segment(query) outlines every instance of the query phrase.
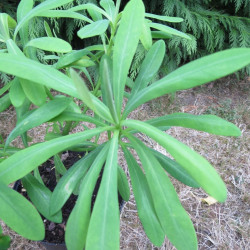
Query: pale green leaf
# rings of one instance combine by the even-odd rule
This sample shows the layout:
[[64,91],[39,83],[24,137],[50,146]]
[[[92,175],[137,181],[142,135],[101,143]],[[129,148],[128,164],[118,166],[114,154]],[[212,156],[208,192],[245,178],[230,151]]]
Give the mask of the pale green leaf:
[[105,131],[108,131],[114,129],[111,127],[106,127],[102,128],[98,128],[65,136],[35,145],[18,152],[10,157],[0,164],[0,182],[8,184],[21,178],[30,172],[48,159],[52,156],[66,149],[93,137],[94,136]]
[[149,18],[155,19],[163,21],[170,22],[174,23],[183,22],[183,18],[176,17],[164,16],[158,15],[147,13],[144,15]]
[[18,123],[14,129],[11,132],[8,137],[6,141],[6,146],[7,148],[8,144],[18,136],[22,134],[30,129],[40,125],[48,121],[54,117],[58,115],[64,110],[65,110],[71,101],[71,99],[64,97],[66,98],[58,98],[50,101],[42,106],[38,109],[37,109],[28,116]]
[[106,159],[107,154],[110,144],[109,146],[109,142],[99,153],[93,162],[85,177],[84,178],[80,187],[80,193],[77,200],[76,204],[70,216],[66,226],[67,228],[65,237],[67,249],[81,250],[84,249],[85,244],[88,231],[88,229],[91,213],[91,205],[93,192],[95,188],[97,180],[99,176],[101,170]]
[[113,87],[116,109],[117,113],[120,114],[122,105],[125,84],[127,79],[127,77],[131,64],[133,58],[138,44],[142,29],[142,25],[144,21],[144,6],[141,0],[131,0],[126,6],[123,12],[119,27],[116,35],[114,44],[113,63]]
[[109,20],[101,20],[94,22],[90,24],[86,25],[77,32],[77,35],[82,39],[84,39],[90,37],[97,36],[103,34],[107,29],[109,24]]
[[159,163],[154,157],[143,143],[139,140],[134,137],[129,137],[129,138],[135,149],[139,157],[145,171],[145,174],[147,181],[152,197],[155,210],[158,218],[164,231],[168,238],[171,242],[177,249],[184,250],[193,250],[198,249],[198,245],[194,228],[191,220],[183,207],[182,207],[175,189],[167,175]]
[[246,48],[235,48],[215,53],[196,60],[185,65],[179,68],[173,72],[169,74],[163,78],[157,81],[148,87],[140,91],[134,98],[130,100],[125,109],[124,114],[125,118],[128,114],[128,113],[140,105],[150,100],[154,99],[158,97],[166,94],[175,92],[179,90],[187,89],[207,83],[215,80],[225,76],[234,72],[246,66],[250,63],[250,49]]
[[89,225],[86,243],[86,249],[96,250],[102,248],[102,250],[119,249],[119,211],[117,189],[117,163],[118,141],[118,131],[115,131],[112,140],[111,140],[109,149],[100,187],[97,196],[91,217]]
[[22,195],[0,182],[0,204],[1,202],[0,211],[0,217],[9,227],[20,235],[28,239],[33,240],[42,240],[45,235],[45,231],[43,222],[38,212],[29,201],[25,199]]
[[118,189],[119,193],[121,196],[123,200],[128,201],[129,201],[130,195],[130,189],[127,176],[126,175],[123,169],[118,165]]
[[48,51],[62,53],[66,53],[72,51],[72,49],[71,45],[67,42],[59,38],[51,37],[40,37],[30,40],[25,46],[26,48],[30,46],[33,47],[43,50]]
[[122,123],[123,126],[127,126],[131,128],[135,129],[147,135],[164,147],[175,159],[190,175],[208,194],[212,196],[217,200],[221,202],[225,201],[227,194],[227,190],[225,185],[218,174],[215,170],[210,164],[207,160],[184,144],[180,142],[174,138],[150,125],[144,122],[131,120],[127,120]]
[[161,246],[164,240],[165,235],[162,228],[159,220],[157,217],[153,202],[152,196],[150,192],[148,184],[145,176],[140,168],[140,167],[132,155],[127,148],[123,147],[125,158],[127,162],[131,179],[133,191],[135,198],[138,214],[143,226],[146,233],[148,237],[153,244],[157,246]]

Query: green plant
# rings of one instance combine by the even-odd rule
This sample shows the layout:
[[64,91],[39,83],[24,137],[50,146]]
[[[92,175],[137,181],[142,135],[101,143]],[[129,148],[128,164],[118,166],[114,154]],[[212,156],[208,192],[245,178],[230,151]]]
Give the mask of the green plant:
[[[143,122],[129,119],[128,114],[142,104],[168,93],[197,86],[227,75],[245,66],[250,62],[250,49],[238,49],[226,50],[189,63],[148,86],[160,67],[165,53],[165,43],[161,40],[154,42],[151,35],[165,36],[171,34],[189,38],[187,35],[169,27],[145,20],[149,18],[163,19],[167,21],[182,21],[178,18],[157,16],[145,13],[144,5],[141,0],[131,0],[126,6],[123,12],[119,13],[120,0],[115,4],[110,0],[101,1],[102,9],[90,4],[77,6],[65,12],[59,12],[51,9],[70,1],[48,0],[33,9],[31,8],[19,19],[14,34],[14,40],[4,36],[6,44],[11,43],[8,53],[0,53],[0,71],[31,82],[31,86],[41,86],[51,100],[43,102],[36,110],[27,110],[25,103],[21,103],[21,118],[2,146],[1,152],[8,155],[0,165],[0,217],[9,226],[23,236],[33,240],[41,240],[44,236],[44,228],[41,218],[33,206],[23,197],[7,186],[20,178],[37,210],[48,219],[55,222],[61,222],[61,208],[75,189],[80,187],[77,202],[67,222],[65,239],[68,249],[100,249],[119,249],[119,213],[117,189],[125,200],[129,200],[129,190],[126,176],[117,161],[118,149],[123,151],[129,170],[140,219],[149,238],[155,246],[161,246],[165,236],[179,249],[197,249],[197,241],[194,228],[190,219],[181,204],[166,171],[181,182],[192,187],[200,187],[220,202],[226,199],[226,187],[213,167],[197,153],[164,132],[170,126],[180,126],[208,132],[214,134],[228,136],[240,136],[240,130],[233,124],[213,115],[194,116],[190,114],[176,113]],[[78,31],[78,36],[83,38],[100,35],[104,45],[94,47],[102,50],[90,56],[98,63],[99,73],[93,90],[89,91],[80,75],[72,67],[87,72],[75,62],[83,59],[87,60],[81,50],[81,57],[77,57],[79,50],[62,56],[56,54],[58,60],[55,65],[49,66],[28,58],[29,50],[25,57],[14,44],[19,30],[21,39],[28,39],[21,34],[28,20],[36,15],[49,16],[58,16],[69,15],[74,18],[79,18],[77,11],[87,9],[95,20]],[[45,187],[38,171],[39,165],[53,156],[60,162],[59,153],[70,148],[91,151],[66,171],[60,163],[56,164],[57,172],[62,175],[53,193]],[[54,122],[54,130],[56,138],[22,149],[16,149],[9,146],[10,142],[19,135],[24,135],[26,131],[47,121]],[[148,51],[134,82],[128,78],[129,71],[139,40]],[[148,147],[135,136],[139,132],[147,135],[160,144],[173,156],[173,160]],[[55,39],[47,39],[25,41],[24,48],[31,44],[41,48],[68,48],[68,44],[56,39],[58,46],[53,46]],[[96,128],[73,134],[69,134],[72,122],[85,121],[95,124]],[[92,213],[90,212],[92,192],[103,165],[105,163],[101,184]],[[73,104],[73,99],[65,96],[54,96],[47,90],[51,88],[83,101],[82,111]],[[107,141],[100,145],[96,144],[100,133],[106,133],[108,137]],[[138,164],[130,150],[135,150],[139,157],[142,167]],[[94,115],[85,115],[86,107],[92,110]],[[22,0],[20,6],[27,7],[28,0]],[[12,101],[17,102],[19,92],[16,91]],[[161,31],[151,33],[149,26]],[[125,95],[128,100],[126,106],[122,108]],[[125,85],[130,86],[130,91],[125,93]],[[62,73],[60,65],[66,69],[66,74]],[[99,92],[101,100],[97,97]]]

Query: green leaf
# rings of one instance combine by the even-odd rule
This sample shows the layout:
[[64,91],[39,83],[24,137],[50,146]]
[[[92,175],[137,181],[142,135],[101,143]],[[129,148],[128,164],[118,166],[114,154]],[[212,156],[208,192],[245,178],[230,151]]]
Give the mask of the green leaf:
[[21,84],[21,86],[25,94],[30,101],[37,106],[41,106],[44,104],[45,104],[47,96],[46,91],[43,85],[35,83],[31,81],[25,79],[21,79],[21,77],[19,80]]
[[17,125],[12,131],[8,137],[6,141],[6,146],[19,135],[20,135],[32,128],[33,128],[42,124],[43,123],[48,121],[62,112],[68,106],[71,101],[71,99],[64,97],[66,98],[60,98],[50,101],[42,106],[38,109],[37,109],[33,112],[27,117],[17,124]]
[[93,110],[95,111],[96,109],[92,101],[92,99],[90,93],[90,92],[87,87],[85,82],[82,77],[80,77],[78,73],[74,70],[71,67],[70,72],[70,74],[73,81],[80,96],[82,101],[89,107]]
[[0,97],[2,95],[11,87],[13,80],[9,82],[0,89]]
[[113,92],[113,81],[112,62],[110,58],[106,55],[104,55],[101,60],[100,65],[100,75],[102,84],[101,85],[101,89],[104,103],[107,105],[110,111],[115,122],[118,123],[118,118],[115,107]]
[[157,23],[149,23],[149,26],[152,28],[156,29],[160,31],[162,31],[171,35],[175,35],[180,37],[185,38],[189,40],[191,40],[191,38],[186,34],[177,30],[166,25],[161,24]]
[[94,136],[105,131],[113,130],[113,127],[104,127],[102,128],[98,128],[65,136],[52,140],[35,145],[18,152],[10,157],[0,164],[0,182],[8,184],[21,178],[30,172],[52,156],[65,149],[75,145],[84,141],[85,140],[89,139]]
[[101,145],[93,151],[88,154],[74,164],[62,177],[57,184],[52,194],[50,208],[50,214],[54,214],[58,212],[63,206],[70,196],[78,184],[79,182],[84,176],[88,170],[91,165],[92,164],[103,147],[103,145]]
[[3,42],[5,42],[10,38],[9,29],[10,28],[14,29],[16,25],[16,21],[11,17],[8,14],[4,13],[0,13],[0,40]]
[[164,40],[160,40],[155,43],[154,44],[148,52],[142,64],[138,75],[133,86],[132,91],[130,98],[134,98],[132,97],[137,94],[138,91],[146,87],[148,84],[153,78],[158,71],[162,63],[163,59],[165,55],[165,49],[166,51]]
[[93,163],[84,178],[80,187],[80,193],[75,206],[71,213],[68,221],[66,227],[67,228],[65,237],[67,249],[81,250],[85,248],[83,247],[85,246],[88,229],[91,213],[91,209],[92,195],[95,188],[98,177],[105,161],[110,144],[108,142],[101,150],[98,154],[93,161]]
[[104,250],[119,249],[119,211],[117,189],[117,163],[118,141],[119,132],[115,130],[112,140],[111,140],[109,149],[100,187],[97,196],[91,217],[89,225],[86,243],[86,249],[96,250],[101,248]]
[[201,186],[187,173],[187,172],[182,166],[175,161],[162,154],[159,152],[152,149],[150,149],[151,151],[164,169],[172,176],[181,182],[188,186],[197,188]]
[[44,20],[43,24],[44,22],[44,28],[46,33],[48,37],[54,37],[54,36],[50,27],[48,23]]
[[174,23],[183,22],[184,19],[183,18],[175,17],[166,16],[156,15],[154,14],[146,13],[145,16],[150,18],[159,20],[163,21],[170,22]]
[[151,48],[152,44],[152,37],[150,28],[147,21],[145,19],[144,22],[142,26],[142,32],[140,38],[140,40],[145,49],[148,50]]
[[0,112],[2,112],[6,110],[11,104],[11,100],[10,99],[9,94],[5,94],[4,96],[0,98]]
[[164,147],[175,159],[190,175],[206,192],[217,200],[221,202],[225,201],[227,194],[227,190],[225,185],[218,174],[212,166],[200,155],[191,149],[174,138],[150,125],[144,122],[131,120],[127,120],[122,123],[123,126],[127,126],[131,128],[135,129],[147,135]]
[[100,35],[104,33],[107,29],[109,25],[109,20],[99,20],[90,24],[86,25],[77,32],[77,34],[81,39],[85,39],[86,38]]
[[34,205],[37,209],[45,218],[49,220],[57,223],[61,223],[62,221],[62,212],[60,211],[56,214],[52,216],[50,215],[49,210],[50,201],[52,193],[49,189],[39,182],[33,175],[29,174],[22,178],[22,183],[27,192],[29,197]]
[[[32,10],[34,3],[34,1],[32,0],[21,0],[19,4],[18,3],[17,14],[17,19],[18,23]],[[27,23],[25,23],[20,30],[19,34],[20,34],[21,41],[23,46],[29,41],[29,24]]]
[[25,48],[29,47],[29,46],[37,48],[42,50],[60,53],[65,53],[73,51],[71,45],[67,42],[59,38],[51,37],[40,37],[30,40],[25,46]]
[[17,34],[24,24],[25,24],[31,19],[36,16],[39,16],[39,13],[51,9],[56,8],[65,4],[72,2],[74,0],[46,0],[38,5],[30,11],[23,17],[22,15],[21,18],[18,22],[18,24],[15,30],[14,37],[15,38]]
[[160,220],[161,225],[164,231],[168,238],[171,242],[177,249],[184,250],[191,250],[198,249],[198,245],[194,228],[191,220],[185,210],[182,206],[180,202],[177,194],[170,180],[167,175],[158,162],[143,143],[139,140],[134,137],[129,137],[129,138],[135,149],[139,157],[145,171],[145,175],[147,180],[152,197],[157,216]]
[[108,13],[104,11],[104,10],[93,4],[89,3],[87,4],[80,5],[70,8],[69,11],[76,11],[83,10],[87,9],[90,15],[94,21],[97,21],[102,19],[102,15],[104,16],[111,21],[112,21],[112,19],[108,14]]
[[73,82],[69,77],[48,65],[44,65],[40,63],[18,55],[4,54],[0,54],[0,70],[8,74],[14,75],[27,80],[31,81],[35,83],[41,84],[72,96],[79,98],[79,96]]
[[63,10],[45,10],[47,11],[39,12],[39,14],[37,16],[53,18],[60,18],[58,17],[65,18],[71,18],[76,20],[77,19],[88,22],[88,23],[92,23],[93,21],[87,17],[79,13],[73,12],[75,11]]
[[145,176],[140,168],[140,167],[132,155],[126,147],[123,147],[123,151],[127,162],[131,179],[133,191],[139,216],[145,231],[148,237],[153,244],[157,246],[161,246],[164,240],[165,236],[159,220],[157,217],[153,202],[152,196],[150,192],[148,184]]
[[111,18],[112,21],[114,21],[115,15],[116,10],[115,5],[113,1],[114,0],[101,0],[100,3],[100,4],[107,13]]
[[3,235],[0,233],[0,249],[2,250],[6,250],[10,247],[11,239],[9,236]]
[[233,124],[221,118],[214,115],[195,115],[184,113],[174,113],[147,121],[145,121],[153,126],[159,127],[164,126],[179,126],[198,130],[206,132],[213,134],[227,136],[238,136],[242,135],[240,129]]
[[54,159],[54,163],[56,171],[62,175],[64,175],[67,171],[67,170],[64,165],[59,155],[57,154],[52,158]]
[[116,107],[116,112],[120,115],[122,104],[125,84],[127,79],[127,75],[138,44],[142,29],[142,25],[144,21],[144,6],[141,0],[131,0],[126,6],[123,12],[119,27],[116,35],[114,44],[113,63],[113,88]]
[[80,50],[75,50],[60,57],[60,58],[56,64],[55,67],[58,69],[64,68],[75,62],[79,60],[84,56],[90,53],[88,50],[84,49]]
[[152,31],[151,34],[152,34],[152,38],[155,39],[168,39],[174,37],[168,33],[160,31]]
[[75,70],[71,69],[70,68],[70,73],[73,81],[75,85],[81,100],[98,115],[109,121],[113,123],[113,120],[111,115],[108,109],[100,100],[90,93],[83,79],[84,78],[81,78]]
[[130,195],[130,188],[129,186],[127,177],[123,169],[118,165],[118,190],[123,200],[128,201],[129,201]]
[[89,122],[95,124],[99,126],[106,126],[106,124],[99,120],[93,117],[87,115],[64,111],[58,116],[52,119],[51,122],[60,121],[58,122],[71,121],[84,121]]
[[220,78],[230,74],[246,66],[250,63],[250,49],[246,48],[235,48],[215,53],[196,60],[185,65],[179,68],[158,81],[157,81],[148,87],[142,90],[137,94],[135,98],[131,99],[127,105],[124,112],[124,117],[128,116],[128,113],[140,105],[150,100],[154,99],[158,97],[166,94],[175,92],[179,90],[187,89],[201,85]]
[[29,202],[21,195],[17,192],[0,182],[0,204],[1,202],[0,211],[0,218],[13,230],[22,236],[28,239],[33,240],[42,240],[45,235],[45,231],[42,219],[37,211],[30,202]]
[[16,77],[12,82],[12,84],[9,91],[9,95],[11,102],[14,107],[18,107],[22,106],[26,98],[26,96],[18,79]]

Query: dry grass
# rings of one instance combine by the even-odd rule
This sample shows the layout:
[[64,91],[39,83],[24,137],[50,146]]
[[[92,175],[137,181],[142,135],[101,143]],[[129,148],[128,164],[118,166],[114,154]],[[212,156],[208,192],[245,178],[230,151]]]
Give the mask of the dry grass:
[[[232,83],[226,84],[232,79],[226,78],[221,86],[216,82],[194,90],[189,90],[178,93],[172,104],[168,96],[163,97],[153,102],[141,107],[132,114],[133,118],[144,120],[169,113],[178,112],[186,112],[196,114],[201,114],[212,107],[221,107],[221,101],[229,97],[232,102],[229,107],[222,107],[224,118],[230,117],[234,109],[236,116],[233,122],[239,126],[242,132],[242,136],[238,138],[223,137],[211,135],[201,132],[175,127],[166,132],[191,147],[202,155],[215,167],[222,177],[226,184],[228,189],[228,198],[226,202],[222,204],[217,203],[209,206],[201,200],[207,196],[202,190],[187,187],[175,180],[173,182],[179,195],[181,202],[189,214],[194,224],[197,233],[199,245],[199,249],[241,250],[250,249],[250,210],[249,206],[250,196],[250,108],[250,79],[246,79],[237,85]],[[121,215],[121,249],[138,249],[142,250],[151,249],[168,250],[175,249],[167,239],[161,247],[155,247],[150,243],[143,230],[137,214],[135,201],[132,192],[130,201],[126,203]],[[12,245],[11,249],[43,249],[40,245],[23,239],[12,232],[8,228],[4,227],[4,231],[11,234],[12,240]],[[154,148],[166,154],[164,149],[148,137],[140,135],[144,142]],[[5,125],[6,119],[6,115],[4,120],[0,118],[1,128],[12,125]],[[126,170],[122,157],[124,156],[120,155],[120,162]],[[9,116],[13,116],[10,111]]]

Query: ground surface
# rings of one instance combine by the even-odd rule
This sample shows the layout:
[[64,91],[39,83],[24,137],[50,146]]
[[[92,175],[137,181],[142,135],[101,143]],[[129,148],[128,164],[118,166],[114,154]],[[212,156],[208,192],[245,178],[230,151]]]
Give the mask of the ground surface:
[[[215,167],[222,177],[226,184],[228,189],[228,198],[226,202],[222,204],[217,203],[210,205],[201,200],[207,196],[202,190],[189,188],[174,180],[173,181],[183,205],[188,212],[194,224],[197,233],[199,244],[199,249],[241,250],[250,249],[250,209],[249,205],[250,199],[250,79],[248,78],[237,83],[232,78],[224,78],[224,79],[192,90],[188,90],[177,93],[173,99],[169,96],[163,97],[155,101],[141,107],[131,115],[134,118],[145,120],[158,116],[176,112],[185,112],[195,114],[202,114],[206,113],[215,114],[235,123],[242,130],[242,135],[238,138],[233,138],[210,135],[206,133],[192,130],[175,127],[166,132],[183,142],[204,156]],[[167,239],[162,246],[158,248],[152,246],[145,234],[138,218],[133,194],[131,194],[130,201],[126,203],[121,215],[121,249],[157,249],[161,250],[165,249],[169,250],[174,249]],[[28,241],[24,239],[12,232],[6,227],[4,227],[4,232],[10,234],[12,238],[12,244],[11,249],[15,250],[22,249],[44,249],[40,244]],[[15,114],[10,110],[0,116],[0,133],[5,136],[14,126],[11,121]],[[156,149],[164,153],[166,152],[156,143],[145,136],[141,136],[144,142]],[[122,160],[123,156],[120,156],[121,165],[126,169]],[[31,135],[36,134],[38,131],[32,131]],[[40,132],[38,137],[42,137],[42,132]]]

